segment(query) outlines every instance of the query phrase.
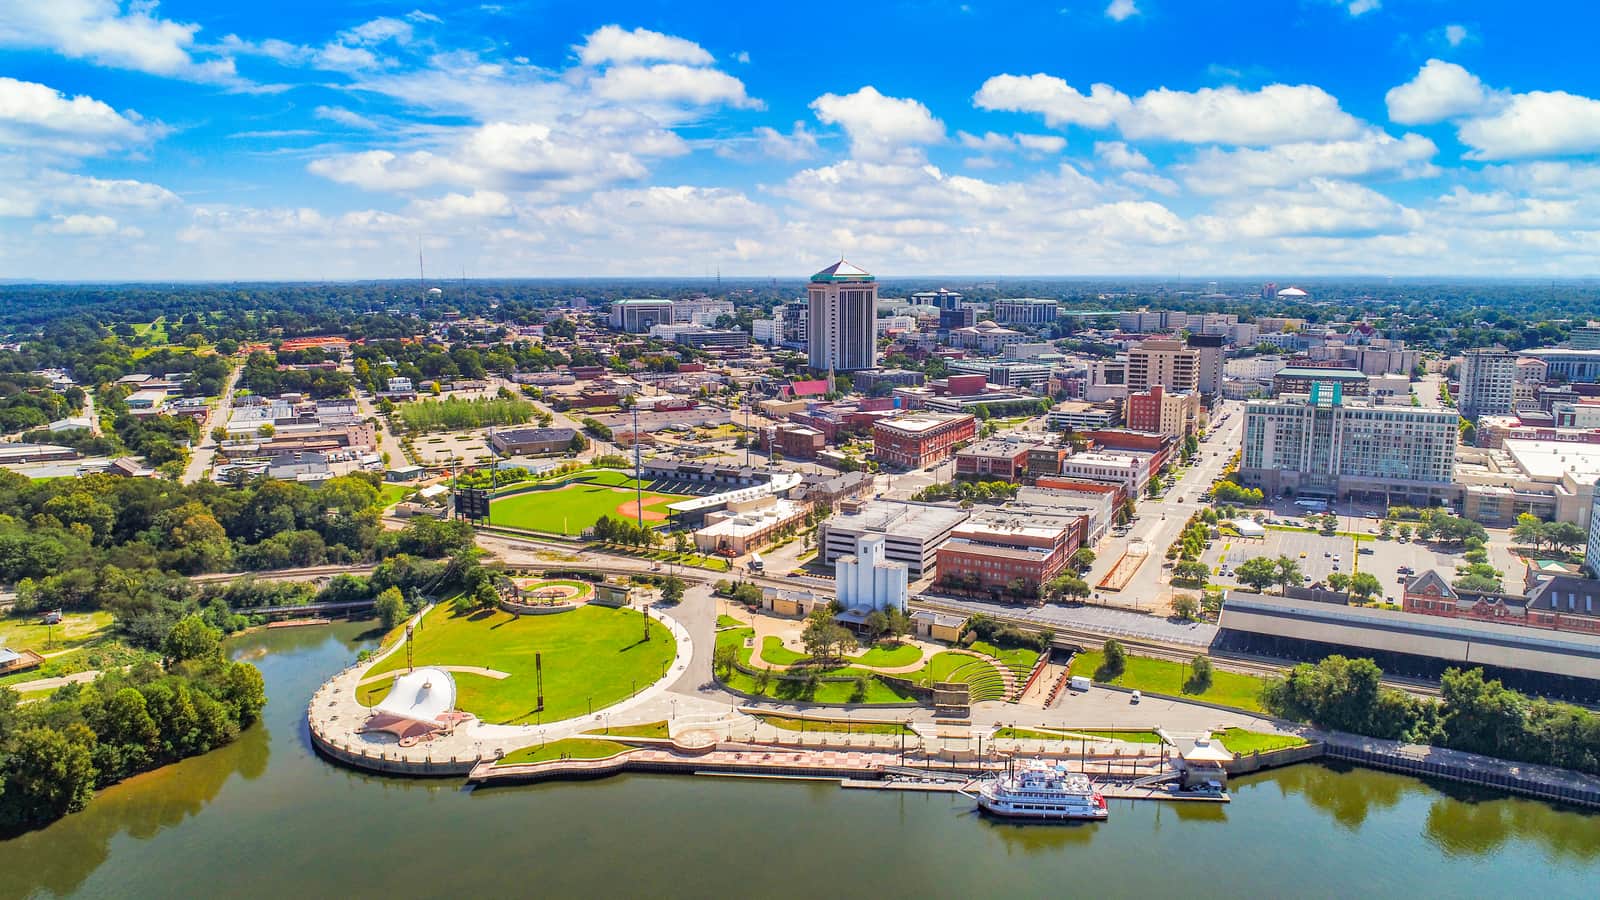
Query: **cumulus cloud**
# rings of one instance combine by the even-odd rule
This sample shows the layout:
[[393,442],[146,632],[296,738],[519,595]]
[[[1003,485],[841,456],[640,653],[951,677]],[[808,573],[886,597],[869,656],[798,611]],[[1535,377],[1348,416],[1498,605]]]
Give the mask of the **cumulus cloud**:
[[1381,7],[1381,0],[1338,0],[1346,9],[1350,16],[1358,17],[1377,10]]
[[1360,131],[1361,122],[1341,109],[1337,99],[1317,86],[1274,84],[1250,92],[1233,86],[1185,91],[1160,88],[1133,99],[1106,84],[1095,84],[1087,96],[1056,76],[1037,74],[1027,76],[999,75],[986,80],[973,99],[983,109],[1038,113],[1052,126],[1077,125],[1102,129],[1114,123],[1127,138],[1242,145],[1271,144],[1289,140],[1346,138]]
[[502,218],[512,215],[514,211],[509,197],[497,191],[480,190],[468,195],[452,192],[437,198],[418,200],[411,205],[417,215],[430,219],[487,218]]
[[160,18],[155,2],[111,0],[13,0],[0,8],[0,47],[45,48],[74,59],[83,59],[101,65],[199,81],[224,82],[237,80],[232,61],[226,58],[198,59],[194,56],[194,38],[201,26]]
[[70,97],[46,85],[0,76],[0,143],[15,148],[33,148],[70,156],[98,155],[159,136],[163,129],[145,122],[135,112],[120,113],[104,102],[84,95]]
[[1134,0],[1111,0],[1104,12],[1105,16],[1116,21],[1120,22],[1141,13]]
[[1459,24],[1449,24],[1444,27],[1443,35],[1446,42],[1452,47],[1459,47],[1471,37],[1470,32],[1466,26]]
[[117,233],[119,228],[117,220],[105,215],[75,214],[54,216],[49,224],[41,227],[52,234],[76,236],[104,236]]
[[1485,160],[1590,153],[1600,149],[1600,100],[1559,91],[1536,91],[1512,96],[1498,111],[1486,116],[1467,120],[1461,124],[1458,135],[1462,142],[1474,148],[1469,157]]
[[720,104],[740,107],[759,108],[760,104],[746,96],[745,86],[740,80],[715,69],[697,68],[674,63],[645,66],[626,65],[608,68],[594,83],[593,90],[598,97],[623,103],[642,102],[684,102],[702,106]]
[[1389,90],[1385,97],[1390,119],[1401,124],[1416,125],[1429,124],[1481,111],[1490,100],[1490,93],[1477,77],[1459,65],[1437,59],[1429,59],[1412,80]]
[[714,61],[712,55],[695,42],[642,28],[636,28],[630,31],[614,24],[605,26],[587,36],[584,43],[576,48],[583,65],[595,66],[610,63],[633,63],[649,61],[672,62],[694,65],[708,65]]
[[1023,76],[1005,74],[988,78],[974,96],[974,103],[980,108],[988,110],[1038,113],[1051,126],[1081,125],[1092,128],[1104,128],[1131,105],[1127,96],[1105,84],[1094,84],[1088,95],[1083,94],[1058,77],[1042,74]]
[[850,138],[853,154],[862,158],[881,158],[907,146],[941,142],[945,136],[944,124],[934,117],[927,107],[915,99],[888,97],[869,84],[849,95],[823,94],[809,105],[822,123],[841,126]]
[[1109,167],[1120,169],[1137,169],[1142,170],[1151,168],[1151,163],[1144,154],[1120,141],[1112,142],[1095,142],[1094,147],[1095,157]]
[[1195,158],[1177,168],[1188,189],[1203,194],[1226,194],[1254,188],[1290,185],[1318,176],[1349,178],[1386,172],[1410,176],[1432,175],[1438,171],[1430,161],[1438,152],[1434,143],[1421,135],[1409,134],[1397,139],[1379,130],[1372,130],[1353,140],[1322,142],[1294,142],[1261,149],[1243,148],[1232,150],[1209,148],[1200,151]]
[[1298,190],[1264,192],[1254,197],[1228,201],[1218,206],[1216,215],[1202,218],[1201,225],[1215,236],[1240,235],[1253,238],[1295,236],[1360,236],[1410,231],[1422,226],[1422,217],[1414,211],[1367,187],[1343,181],[1315,178]]

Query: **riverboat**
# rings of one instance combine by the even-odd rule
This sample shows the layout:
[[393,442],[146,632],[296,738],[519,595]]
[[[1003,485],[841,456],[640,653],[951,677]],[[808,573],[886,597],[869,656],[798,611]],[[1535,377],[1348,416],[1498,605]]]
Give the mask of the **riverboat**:
[[994,778],[981,782],[973,795],[980,811],[998,817],[1046,821],[1103,820],[1109,816],[1105,798],[1096,791],[1086,775],[1068,772],[1063,765],[1034,760],[1015,764]]

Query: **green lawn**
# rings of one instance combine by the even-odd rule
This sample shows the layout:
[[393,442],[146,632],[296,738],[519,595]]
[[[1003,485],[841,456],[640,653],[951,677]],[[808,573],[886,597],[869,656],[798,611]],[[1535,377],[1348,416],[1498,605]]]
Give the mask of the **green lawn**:
[[42,654],[85,646],[107,638],[114,618],[110,612],[97,611],[86,613],[64,613],[62,623],[52,626],[40,625],[40,617],[36,614],[26,616],[0,618],[0,645],[14,650],[29,649]]
[[[414,635],[414,664],[480,666],[510,674],[499,680],[471,673],[453,672],[458,688],[458,706],[492,724],[516,724],[567,719],[614,704],[659,679],[675,657],[676,644],[667,628],[652,620],[649,641],[644,643],[641,612],[587,605],[573,611],[550,615],[517,617],[497,610],[458,614],[445,604],[430,612]],[[380,679],[360,689],[360,700],[370,706],[388,692],[389,679]],[[402,649],[379,664],[369,676],[405,668],[406,660]],[[538,715],[535,654],[542,654],[545,709]]]
[[[603,515],[618,516],[618,506],[634,501],[634,480],[624,473],[604,470],[585,473],[582,480],[558,488],[526,491],[499,497],[492,501],[490,524],[551,533],[578,535],[590,527]],[[685,499],[684,495],[651,494],[646,487],[645,511],[666,514],[666,508],[670,503]]]
[[1259,677],[1214,670],[1210,687],[1200,694],[1188,694],[1184,689],[1184,680],[1192,670],[1178,662],[1128,655],[1126,669],[1121,675],[1108,681],[1095,676],[1103,661],[1103,652],[1096,650],[1076,654],[1071,665],[1071,675],[1089,677],[1093,680],[1122,687],[1179,696],[1190,696],[1210,702],[1255,712],[1261,712],[1260,693],[1265,680]]
[[656,738],[665,739],[670,738],[668,723],[664,721],[658,721],[649,723],[615,726],[595,732],[612,737]]
[[1092,738],[1101,738],[1124,741],[1130,743],[1161,743],[1160,737],[1153,731],[1141,730],[1119,731],[1087,730],[1063,728],[1066,734],[1022,728],[1000,728],[993,736],[998,739],[1034,740],[1049,741],[1067,741],[1078,740],[1077,735],[1085,735]]
[[980,640],[971,645],[970,649],[994,657],[1010,668],[1025,674],[1031,671],[1039,656],[1039,652],[1032,648],[1020,648],[1002,649],[995,645]]
[[851,661],[863,666],[888,668],[906,666],[916,662],[922,657],[923,650],[910,643],[896,644],[881,643],[870,648],[858,656],[852,657]]
[[1235,727],[1231,727],[1223,731],[1213,733],[1229,751],[1243,755],[1258,751],[1265,752],[1302,746],[1309,742],[1299,736],[1254,732]]
[[[871,670],[844,667],[822,671],[818,675],[843,676],[864,675],[868,677],[866,697],[854,699],[856,684],[852,681],[818,681],[813,691],[804,681],[781,679],[775,671],[764,689],[760,691],[755,677],[735,670],[725,676],[719,672],[716,677],[729,688],[749,694],[782,700],[824,703],[856,703],[867,705],[916,701],[915,695],[905,693],[873,676]],[[717,647],[730,646],[735,648],[743,665],[759,668],[751,662],[752,650],[744,646],[744,641],[754,635],[754,628],[744,627],[726,629],[716,633]]]
[[781,730],[812,733],[844,733],[886,735],[915,734],[912,730],[898,723],[857,723],[794,718],[770,715],[761,715],[761,720]]
[[519,749],[504,756],[496,765],[510,765],[542,762],[564,758],[583,759],[605,759],[630,749],[627,745],[608,740],[579,738],[567,738],[550,743]]
[[914,673],[907,673],[905,677],[930,685],[935,682],[951,682],[968,684],[972,700],[1004,699],[1004,682],[1000,672],[987,660],[970,655],[946,651],[935,654],[921,669]]
[[784,646],[782,640],[774,635],[766,635],[763,640],[760,656],[761,661],[772,665],[787,666],[793,665],[808,658],[806,654],[791,650]]
[[385,483],[379,487],[379,506],[388,507],[404,499],[416,490],[415,486],[405,484]]
[[723,614],[719,614],[716,623],[718,628],[733,628],[744,627],[745,623],[733,617]]

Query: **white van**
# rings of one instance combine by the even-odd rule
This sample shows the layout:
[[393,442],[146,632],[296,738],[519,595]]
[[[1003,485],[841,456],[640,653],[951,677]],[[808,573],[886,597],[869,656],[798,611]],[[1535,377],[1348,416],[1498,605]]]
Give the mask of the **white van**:
[[1072,676],[1070,680],[1070,688],[1075,691],[1087,691],[1091,689],[1091,679],[1085,676]]
[[1130,704],[1138,704],[1142,698],[1142,694],[1140,690],[1132,690],[1130,697]]

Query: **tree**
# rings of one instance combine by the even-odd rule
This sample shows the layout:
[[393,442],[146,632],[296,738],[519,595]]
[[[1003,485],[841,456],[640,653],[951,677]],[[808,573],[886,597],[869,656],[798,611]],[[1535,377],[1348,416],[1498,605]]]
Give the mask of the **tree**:
[[892,641],[897,641],[912,630],[912,624],[910,618],[904,610],[897,607],[890,607],[884,612],[886,617],[884,634],[886,638]]
[[661,587],[661,598],[664,603],[674,604],[681,601],[685,590],[685,584],[682,579],[675,576],[667,576]]
[[1188,594],[1177,594],[1172,601],[1172,608],[1175,615],[1179,618],[1187,621],[1194,620],[1199,610],[1199,603],[1194,597]]
[[1518,515],[1515,525],[1512,530],[1512,537],[1520,544],[1531,547],[1536,550],[1540,549],[1547,539],[1546,524],[1537,517],[1530,513],[1523,513]]
[[875,643],[887,630],[887,614],[881,610],[875,610],[866,617],[863,624],[869,638]]
[[1285,555],[1277,557],[1276,564],[1281,592],[1285,592],[1287,587],[1291,583],[1298,585],[1301,581],[1303,576],[1297,561]]
[[1321,518],[1320,533],[1326,536],[1331,536],[1337,533],[1338,521],[1337,516],[1331,513],[1327,513]]
[[1077,600],[1087,596],[1090,592],[1089,586],[1083,578],[1064,573],[1053,578],[1046,586],[1046,594],[1049,599],[1057,601],[1065,599]]
[[1093,564],[1096,558],[1095,552],[1091,549],[1087,547],[1081,547],[1074,552],[1071,558],[1072,565],[1080,572],[1087,571]]
[[1185,560],[1180,562],[1174,567],[1172,579],[1174,583],[1180,582],[1197,587],[1202,587],[1209,582],[1210,568],[1206,563],[1196,560]]
[[407,616],[407,605],[403,595],[398,587],[392,586],[379,593],[375,602],[375,610],[385,631],[394,630]]
[[1394,526],[1393,521],[1387,518],[1382,521],[1379,534],[1380,538],[1387,540],[1392,537]]
[[815,660],[824,661],[833,659],[854,648],[855,640],[850,631],[834,621],[832,611],[827,608],[819,608],[808,617],[806,625],[802,632],[801,639],[808,655]]
[[736,669],[738,658],[738,649],[731,644],[719,643],[714,650],[712,659],[714,671],[725,679],[731,676]]
[[1096,674],[1097,680],[1111,680],[1124,672],[1126,667],[1126,653],[1122,645],[1116,639],[1109,639],[1103,643],[1102,651],[1103,659],[1101,668]]
[[1349,592],[1362,602],[1368,601],[1382,592],[1382,586],[1377,576],[1369,572],[1360,572],[1351,577],[1349,584]]
[[163,645],[164,664],[169,668],[176,664],[191,660],[221,658],[221,632],[207,624],[198,616],[190,616],[177,622],[167,635]]
[[1329,574],[1327,578],[1327,584],[1330,589],[1340,592],[1345,592],[1349,590],[1351,578],[1348,574],[1336,571]]
[[11,741],[3,769],[4,805],[0,810],[13,824],[26,826],[45,823],[85,808],[93,795],[98,774],[91,757],[90,747],[94,735],[79,726],[82,733],[78,740],[54,728],[38,727],[24,730]]
[[1235,576],[1238,581],[1259,592],[1280,581],[1280,570],[1277,561],[1267,557],[1254,557],[1240,564],[1235,570]]
[[1183,688],[1184,692],[1190,694],[1202,694],[1211,686],[1213,678],[1213,667],[1209,658],[1202,654],[1197,654],[1191,661],[1191,673]]
[[1547,540],[1556,547],[1563,550],[1570,550],[1585,543],[1587,536],[1583,528],[1574,523],[1562,521],[1553,523],[1549,527],[1547,533]]

